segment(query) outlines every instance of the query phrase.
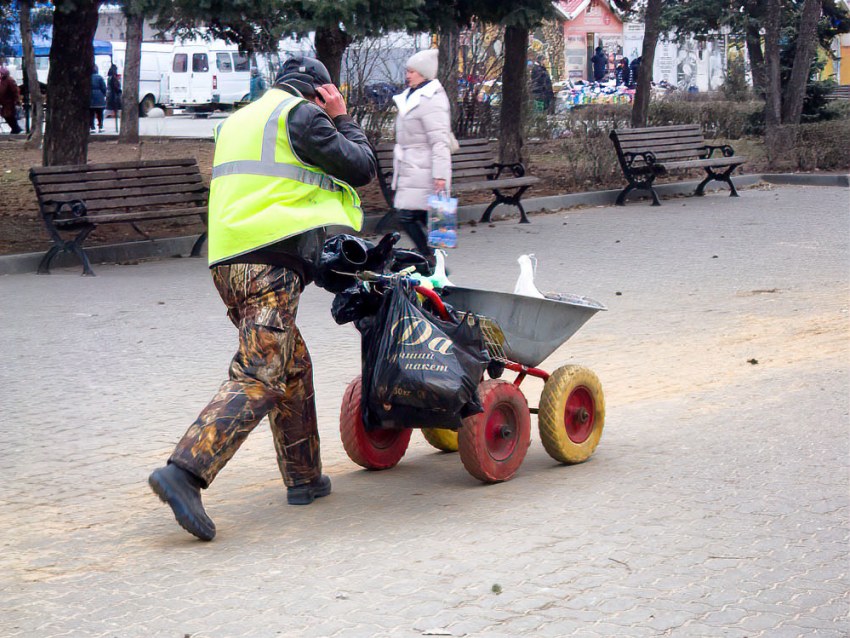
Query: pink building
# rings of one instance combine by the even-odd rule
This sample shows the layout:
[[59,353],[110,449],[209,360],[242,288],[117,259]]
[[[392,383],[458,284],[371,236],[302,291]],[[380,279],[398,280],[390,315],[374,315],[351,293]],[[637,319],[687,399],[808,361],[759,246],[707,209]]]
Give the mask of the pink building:
[[565,47],[565,76],[572,80],[593,78],[590,68],[590,60],[597,46],[602,46],[609,59],[609,73],[613,73],[616,65],[616,60],[623,56],[623,23],[614,12],[608,0],[558,0],[555,4],[555,9],[562,15]]

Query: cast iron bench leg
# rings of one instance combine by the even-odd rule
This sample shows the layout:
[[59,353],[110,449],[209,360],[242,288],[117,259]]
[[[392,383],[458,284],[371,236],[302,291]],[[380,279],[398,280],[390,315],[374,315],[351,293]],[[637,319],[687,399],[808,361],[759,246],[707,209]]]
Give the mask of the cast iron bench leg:
[[200,252],[207,237],[207,232],[205,231],[197,238],[191,250],[190,257],[202,257]]
[[629,183],[619,194],[614,205],[619,206],[625,206],[625,201],[626,197],[630,192],[636,188],[635,184]]
[[73,252],[78,258],[83,266],[83,275],[91,276],[95,276],[85,252],[82,248],[82,244],[95,227],[94,225],[86,225],[73,241],[67,241],[62,238],[53,222],[53,216],[48,214],[43,216],[45,224],[54,244],[43,257],[38,266],[37,274],[50,274],[50,264],[55,257],[62,252]]
[[696,196],[704,196],[704,190],[706,185],[713,180],[722,181],[728,184],[730,188],[730,197],[740,197],[735,186],[731,179],[731,174],[737,166],[732,166],[722,173],[718,173],[710,168],[706,168],[707,176],[697,187],[695,193]]
[[501,193],[499,189],[493,189],[495,199],[487,208],[480,219],[479,223],[490,223],[492,211],[500,204],[504,204],[517,207],[520,213],[521,218],[519,223],[530,223],[525,210],[520,201],[522,196],[529,186],[521,186],[514,195],[507,196]]

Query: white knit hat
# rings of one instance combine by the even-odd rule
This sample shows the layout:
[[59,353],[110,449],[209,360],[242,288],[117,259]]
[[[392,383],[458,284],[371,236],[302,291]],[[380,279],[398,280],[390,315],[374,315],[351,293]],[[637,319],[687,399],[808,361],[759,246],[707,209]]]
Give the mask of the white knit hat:
[[419,72],[426,80],[432,80],[437,77],[438,67],[438,49],[428,49],[419,52],[410,57],[407,62],[406,68]]

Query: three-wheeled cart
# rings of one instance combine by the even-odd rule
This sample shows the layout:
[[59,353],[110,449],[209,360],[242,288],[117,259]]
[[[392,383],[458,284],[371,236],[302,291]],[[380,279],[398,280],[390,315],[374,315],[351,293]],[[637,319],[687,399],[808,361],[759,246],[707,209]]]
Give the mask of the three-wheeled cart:
[[[427,423],[411,424],[406,428],[368,430],[364,427],[361,405],[362,397],[360,376],[350,383],[344,395],[340,418],[341,438],[347,454],[358,465],[371,470],[387,469],[396,465],[406,452],[413,429],[420,428],[430,445],[447,452],[459,451],[462,463],[469,473],[487,484],[508,480],[516,473],[526,454],[531,438],[531,413],[537,413],[540,438],[548,454],[560,463],[573,464],[585,461],[596,449],[604,427],[605,408],[603,392],[598,378],[589,368],[577,365],[564,365],[550,374],[537,367],[597,312],[607,308],[592,299],[575,295],[562,295],[544,299],[469,288],[447,287],[439,294],[418,285],[415,290],[430,301],[433,310],[444,319],[450,319],[444,301],[460,312],[471,312],[479,317],[486,347],[494,364],[488,367],[490,375],[500,377],[503,371],[516,372],[513,383],[496,377],[481,380],[478,391],[484,412],[464,419],[458,430],[429,428]],[[538,408],[531,408],[519,386],[528,375],[545,381]]]

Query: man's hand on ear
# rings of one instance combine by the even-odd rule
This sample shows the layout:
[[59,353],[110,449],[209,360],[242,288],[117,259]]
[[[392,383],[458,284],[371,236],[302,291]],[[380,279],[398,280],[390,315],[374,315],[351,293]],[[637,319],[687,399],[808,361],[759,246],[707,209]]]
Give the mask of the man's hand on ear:
[[[316,104],[323,108],[329,117],[333,119],[341,115],[347,114],[347,107],[344,98],[335,85],[331,84],[316,87],[317,95]],[[318,99],[320,95],[322,99]]]

